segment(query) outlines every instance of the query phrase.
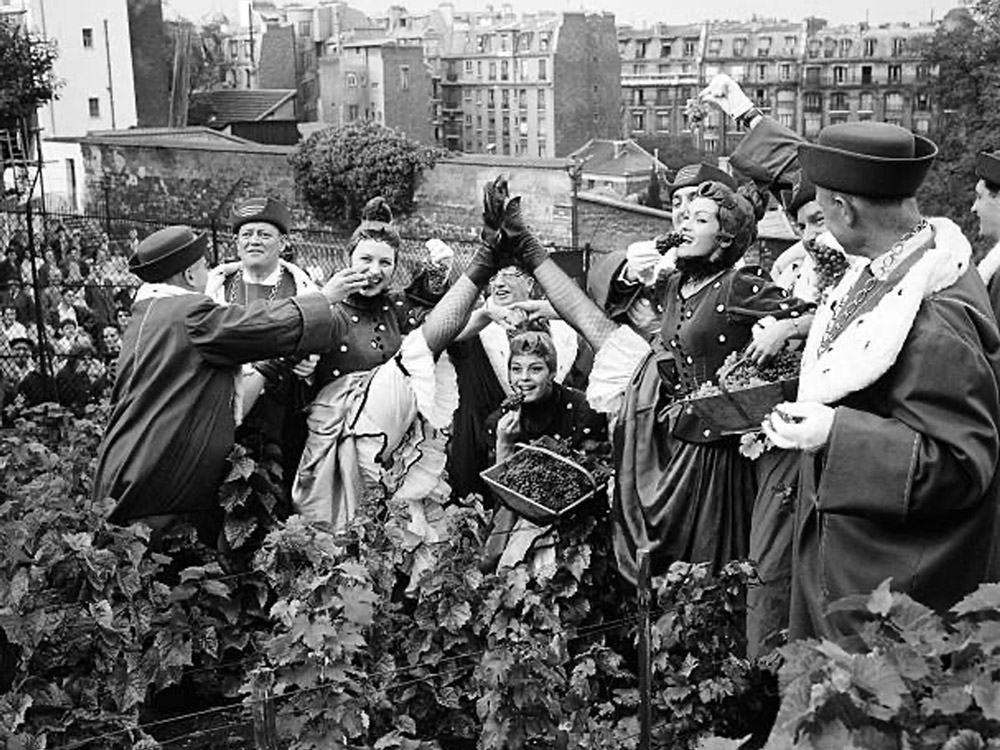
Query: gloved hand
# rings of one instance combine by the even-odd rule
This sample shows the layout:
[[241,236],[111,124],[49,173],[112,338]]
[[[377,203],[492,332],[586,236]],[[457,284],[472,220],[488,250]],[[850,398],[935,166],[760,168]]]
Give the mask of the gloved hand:
[[484,190],[484,235],[489,235],[492,239],[492,246],[501,253],[500,263],[504,265],[507,256],[530,273],[548,258],[549,253],[531,233],[527,226],[522,213],[520,196],[510,198],[507,180],[501,174]]
[[834,419],[835,410],[829,406],[815,402],[786,402],[775,407],[762,423],[762,429],[775,446],[784,449],[812,452],[824,447],[828,442]]
[[481,244],[466,269],[466,275],[478,286],[484,286],[495,273],[502,267],[514,264],[514,259],[503,241],[502,228],[504,213],[509,197],[506,178],[502,174],[483,188],[483,227],[480,234]]
[[720,72],[710,82],[699,94],[699,100],[711,103],[722,109],[726,114],[735,119],[749,111],[754,105],[741,88],[730,76]]
[[630,281],[642,283],[646,285],[652,284],[654,280],[654,272],[662,257],[656,246],[655,240],[633,242],[629,245],[626,251],[625,278]]

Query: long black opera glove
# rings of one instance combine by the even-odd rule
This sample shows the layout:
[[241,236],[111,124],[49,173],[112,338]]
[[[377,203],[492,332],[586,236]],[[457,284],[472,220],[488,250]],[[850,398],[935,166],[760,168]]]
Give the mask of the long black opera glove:
[[[425,320],[422,327],[424,337],[432,353],[436,356],[442,352],[466,326],[472,309],[480,293],[480,287],[468,272],[459,278],[446,294],[434,307]],[[492,274],[485,276],[487,282]]]
[[596,353],[619,326],[607,316],[573,279],[568,276],[551,258],[545,258],[533,271],[534,276],[548,299],[562,319],[574,327],[588,342]]

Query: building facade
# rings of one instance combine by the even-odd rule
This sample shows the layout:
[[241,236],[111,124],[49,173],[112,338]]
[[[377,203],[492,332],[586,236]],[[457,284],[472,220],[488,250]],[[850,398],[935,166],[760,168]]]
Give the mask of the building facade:
[[517,17],[506,11],[500,15],[473,19],[466,30],[454,30],[448,48],[441,53],[442,74],[441,85],[444,146],[455,151],[538,157],[566,156],[592,138],[619,138],[620,68],[613,15],[569,13]]
[[339,53],[323,56],[319,61],[319,122],[340,125],[359,120],[366,120],[397,129],[413,140],[430,145],[434,144],[434,133],[427,106],[432,90],[430,73],[424,63],[423,51],[420,46],[402,45],[387,39],[373,39],[341,43]]
[[78,144],[63,140],[82,136],[91,131],[106,131],[165,124],[168,73],[162,53],[163,36],[162,7],[160,0],[107,0],[98,4],[75,0],[11,0],[2,7],[3,12],[14,13],[34,32],[57,43],[59,53],[53,68],[54,75],[63,81],[58,97],[38,111],[38,123],[43,137],[44,181],[49,206],[77,209],[84,205],[82,156]]
[[935,34],[936,25],[885,24],[877,27],[860,24],[831,27],[822,19],[808,18],[801,22],[768,21],[714,22],[685,26],[660,24],[648,29],[621,27],[617,35],[622,63],[622,127],[632,137],[659,135],[690,138],[705,155],[729,154],[744,134],[712,108],[700,126],[693,128],[684,115],[685,105],[719,72],[730,75],[764,113],[806,137],[815,137],[824,125],[855,120],[875,120],[896,123],[922,134],[933,128],[937,112],[930,90],[936,71],[921,59],[921,40]]

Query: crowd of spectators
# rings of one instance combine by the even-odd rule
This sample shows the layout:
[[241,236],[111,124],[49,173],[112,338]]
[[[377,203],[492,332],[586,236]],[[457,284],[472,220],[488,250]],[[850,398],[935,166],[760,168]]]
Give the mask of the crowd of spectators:
[[96,403],[111,385],[121,344],[121,334],[130,317],[130,310],[138,279],[129,271],[128,258],[137,241],[135,231],[113,244],[104,232],[86,232],[57,221],[35,235],[35,255],[32,259],[26,231],[20,228],[0,235],[0,413],[6,414],[10,405],[29,407],[45,402],[57,402],[79,414],[90,403]]

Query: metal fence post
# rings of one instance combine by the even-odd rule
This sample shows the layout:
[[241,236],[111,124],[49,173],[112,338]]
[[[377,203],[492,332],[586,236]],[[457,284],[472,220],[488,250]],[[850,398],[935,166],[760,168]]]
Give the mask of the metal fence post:
[[651,750],[651,674],[652,670],[650,641],[651,635],[650,602],[651,597],[650,582],[649,549],[643,548],[637,551],[638,575],[639,641],[639,663],[640,723],[639,750]]

